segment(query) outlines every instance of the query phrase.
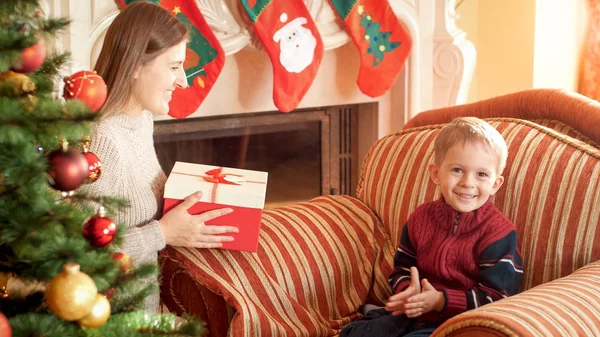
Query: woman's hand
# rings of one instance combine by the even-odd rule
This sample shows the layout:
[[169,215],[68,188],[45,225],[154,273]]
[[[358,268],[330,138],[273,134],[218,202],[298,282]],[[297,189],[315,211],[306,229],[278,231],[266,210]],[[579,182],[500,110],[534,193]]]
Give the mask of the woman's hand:
[[213,248],[222,247],[222,242],[232,242],[234,237],[221,235],[219,234],[234,233],[239,233],[238,228],[233,226],[216,226],[206,225],[205,222],[218,217],[231,213],[233,210],[229,208],[217,209],[194,215],[188,214],[188,209],[201,199],[202,193],[196,192],[188,197],[180,204],[169,211],[159,220],[165,239],[166,244],[176,246],[202,248]]

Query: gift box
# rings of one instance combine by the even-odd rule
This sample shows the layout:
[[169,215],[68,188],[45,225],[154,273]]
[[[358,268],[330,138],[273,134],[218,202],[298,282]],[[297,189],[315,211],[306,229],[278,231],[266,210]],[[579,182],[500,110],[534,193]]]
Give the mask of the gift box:
[[199,214],[210,210],[224,208],[232,208],[233,212],[205,222],[209,225],[231,225],[239,228],[239,233],[233,233],[225,234],[233,237],[235,241],[223,243],[223,249],[239,250],[252,252],[256,252],[261,223],[262,211],[264,206],[268,173],[264,172],[206,165],[180,162],[176,162],[166,182],[164,193],[164,209],[165,213],[182,202],[188,196],[198,191],[202,192],[202,199],[189,209],[189,214]]

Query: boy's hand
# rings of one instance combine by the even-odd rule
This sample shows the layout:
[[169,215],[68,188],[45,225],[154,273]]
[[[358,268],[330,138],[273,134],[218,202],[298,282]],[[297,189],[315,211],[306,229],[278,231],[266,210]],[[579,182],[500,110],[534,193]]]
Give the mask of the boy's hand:
[[419,275],[418,271],[416,267],[410,267],[411,278],[411,282],[409,286],[403,291],[390,297],[385,307],[386,311],[392,312],[392,315],[399,315],[405,313],[405,304],[407,299],[419,294],[421,291],[421,286],[419,282]]
[[439,312],[443,309],[445,302],[444,296],[442,292],[438,291],[429,283],[427,279],[422,279],[422,287],[423,291],[421,293],[408,298],[405,305],[405,312],[408,318],[413,318],[434,310]]

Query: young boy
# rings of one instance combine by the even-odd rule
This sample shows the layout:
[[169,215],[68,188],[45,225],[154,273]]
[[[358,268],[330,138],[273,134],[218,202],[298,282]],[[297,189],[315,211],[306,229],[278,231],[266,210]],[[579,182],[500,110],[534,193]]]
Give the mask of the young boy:
[[435,162],[428,167],[431,179],[440,188],[442,196],[439,200],[421,205],[412,213],[402,231],[400,243],[394,258],[394,270],[390,276],[389,281],[394,293],[384,308],[369,311],[366,316],[342,329],[341,337],[356,336],[428,336],[445,320],[460,313],[517,293],[522,279],[522,261],[517,248],[517,232],[512,222],[493,205],[488,198],[495,194],[503,183],[502,173],[507,161],[507,145],[498,131],[483,120],[471,117],[463,117],[454,120],[440,130],[434,144]]

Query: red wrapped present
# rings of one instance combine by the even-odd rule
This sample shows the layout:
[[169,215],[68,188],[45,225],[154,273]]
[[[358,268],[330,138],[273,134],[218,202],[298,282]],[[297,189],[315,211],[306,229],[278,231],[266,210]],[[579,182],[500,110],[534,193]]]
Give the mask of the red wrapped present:
[[232,233],[226,234],[235,237],[233,242],[224,242],[222,248],[226,249],[256,252],[258,243],[258,239],[261,223],[261,218],[265,200],[267,179],[268,174],[264,172],[181,162],[176,162],[166,182],[164,194],[164,209],[165,213],[180,203],[188,196],[198,191],[202,191],[202,199],[189,209],[190,214],[199,214],[210,210],[224,208],[231,208],[234,212],[206,222],[209,225],[231,225],[239,228],[239,233]]

